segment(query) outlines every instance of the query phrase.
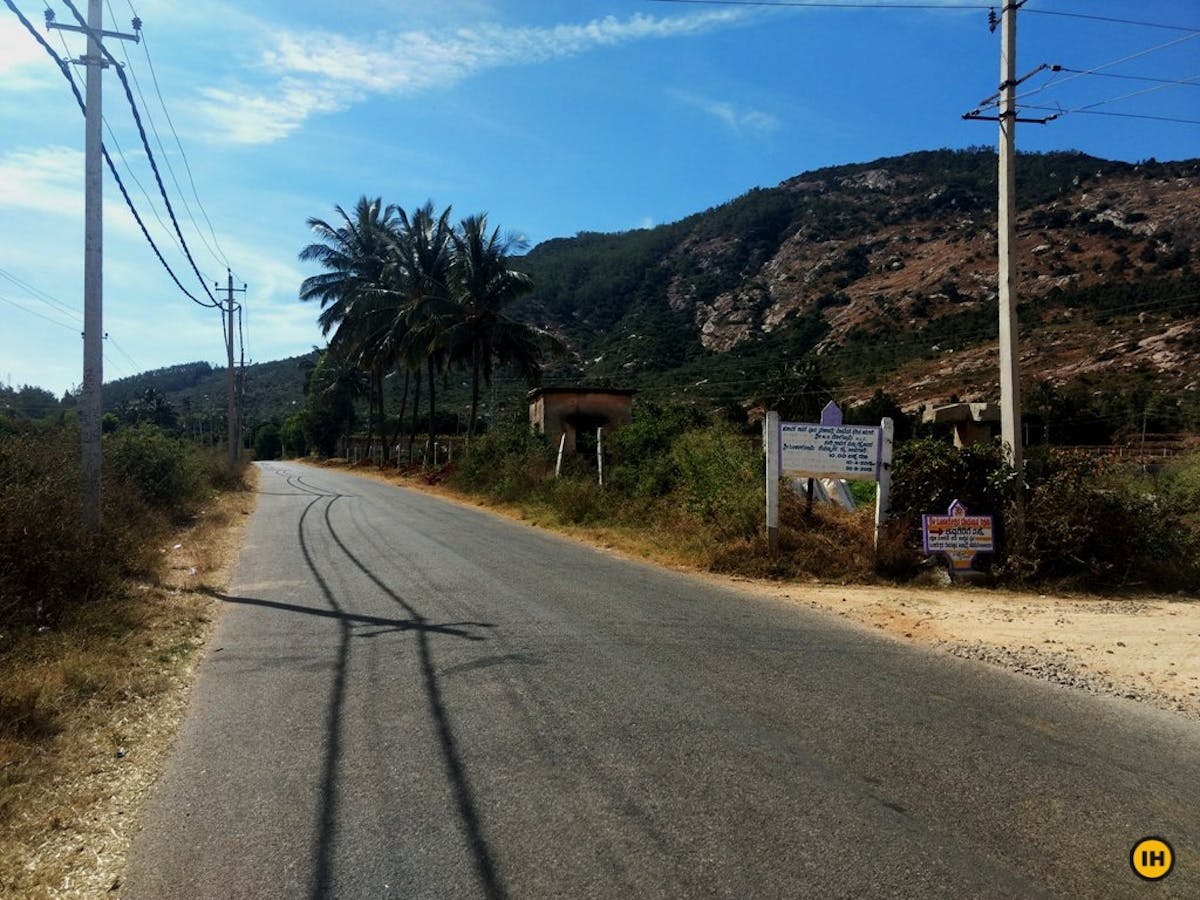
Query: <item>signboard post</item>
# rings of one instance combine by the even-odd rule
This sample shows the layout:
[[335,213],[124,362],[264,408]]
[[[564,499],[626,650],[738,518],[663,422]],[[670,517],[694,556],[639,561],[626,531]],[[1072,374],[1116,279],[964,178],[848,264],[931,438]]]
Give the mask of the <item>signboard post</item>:
[[780,428],[779,413],[772,411],[767,411],[764,422],[764,446],[766,457],[766,507],[768,541],[770,553],[774,554],[778,548],[779,501],[779,482],[781,477],[780,460],[780,442],[779,438]]
[[842,410],[831,401],[822,412],[820,424],[780,422],[776,412],[768,412],[763,426],[767,453],[767,502],[768,536],[774,551],[778,520],[778,482],[781,476],[875,481],[877,485],[877,500],[875,524],[875,541],[876,549],[889,509],[890,475],[894,427],[891,418],[884,418],[879,426],[842,425]]
[[969,515],[966,507],[956,499],[951,503],[945,516],[933,515],[922,515],[922,526],[924,550],[928,554],[940,554],[948,560],[952,574],[970,571],[977,554],[994,552],[993,527],[993,517],[989,515]]

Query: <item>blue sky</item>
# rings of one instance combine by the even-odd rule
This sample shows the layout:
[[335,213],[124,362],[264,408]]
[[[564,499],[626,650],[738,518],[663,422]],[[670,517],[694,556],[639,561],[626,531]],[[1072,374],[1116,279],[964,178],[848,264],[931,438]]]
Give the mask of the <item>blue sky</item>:
[[[207,281],[223,280],[226,258],[247,291],[247,352],[257,362],[294,355],[321,343],[314,306],[296,300],[298,283],[312,271],[297,261],[309,216],[329,217],[365,193],[410,208],[430,198],[461,216],[487,210],[493,222],[537,241],[582,232],[628,230],[668,222],[809,169],[925,149],[995,144],[996,125],[959,118],[997,87],[1000,35],[988,33],[986,9],[809,9],[632,0],[321,0],[108,0],[107,27],[128,31],[133,9],[144,21],[145,46],[108,44],[139,85],[163,146],[150,139],[192,252]],[[41,385],[59,393],[81,379],[83,121],[65,79],[10,12],[0,5],[0,380]],[[1044,62],[1104,74],[1039,76],[1023,85],[1027,103],[1070,109],[1112,99],[1094,111],[1200,120],[1200,87],[1110,77],[1200,80],[1200,33],[1084,19],[1058,12],[1200,27],[1200,0],[1029,0],[1020,14],[1018,68],[1021,74]],[[181,361],[224,359],[218,315],[184,298],[158,263],[106,175],[105,292],[106,380]],[[1018,145],[1025,150],[1074,149],[1117,160],[1200,157],[1200,125],[1077,111],[1047,125],[1020,127]],[[123,151],[118,167],[163,253],[190,291],[201,289],[173,240],[118,79],[105,74],[106,143]],[[41,0],[13,0],[44,35]],[[64,36],[71,54],[83,52],[79,35]],[[61,0],[48,0],[62,22],[71,18]],[[167,113],[179,135],[187,165],[167,126]],[[150,62],[166,103],[158,103]],[[48,39],[65,56],[62,35]]]

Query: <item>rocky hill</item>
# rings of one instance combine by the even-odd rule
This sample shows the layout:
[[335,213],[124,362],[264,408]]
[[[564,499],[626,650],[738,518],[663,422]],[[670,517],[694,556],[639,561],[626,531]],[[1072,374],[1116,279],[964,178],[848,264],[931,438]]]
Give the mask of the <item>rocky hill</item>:
[[[692,402],[744,411],[767,396],[806,390],[815,370],[845,406],[887,394],[908,410],[950,399],[997,399],[996,153],[984,148],[925,152],[808,172],[672,224],[617,234],[586,233],[542,243],[517,264],[533,276],[538,287],[515,312],[562,337],[571,353],[546,376],[552,382],[582,381],[637,388],[643,401]],[[1018,166],[1019,220],[1017,244],[1024,404],[1035,429],[1053,419],[1060,440],[1107,442],[1134,431],[1200,433],[1200,160],[1130,164],[1070,153],[1021,155]],[[151,387],[197,417],[220,413],[226,373],[199,362],[144,374],[106,386],[106,406],[117,409]],[[245,385],[251,422],[284,418],[303,402],[303,363],[299,358],[250,367]],[[523,382],[502,376],[488,403],[514,411],[523,406]],[[461,377],[444,386],[446,409],[467,403]]]
[[[747,361],[812,350],[854,399],[881,387],[909,406],[950,398],[996,398],[996,154],[990,149],[925,152],[809,172],[668,226],[616,235],[584,234],[539,245],[524,261],[540,287],[523,308],[524,315],[559,332],[575,350],[575,375],[662,384],[665,371],[678,370],[682,377],[711,372],[750,374]],[[1194,406],[1200,374],[1200,282],[1193,267],[1200,237],[1200,161],[1128,164],[1072,153],[1022,155],[1019,160],[1018,259],[1023,378],[1047,391],[1137,389]]]

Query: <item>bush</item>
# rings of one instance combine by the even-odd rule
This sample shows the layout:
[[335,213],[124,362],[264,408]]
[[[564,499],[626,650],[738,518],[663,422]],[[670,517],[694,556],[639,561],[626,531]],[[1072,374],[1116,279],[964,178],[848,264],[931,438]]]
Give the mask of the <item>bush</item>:
[[664,410],[652,404],[639,408],[630,424],[614,432],[608,442],[607,455],[612,461],[608,481],[612,488],[628,497],[646,499],[665,496],[673,490],[678,479],[678,469],[671,453],[672,444],[682,433],[705,423],[696,412],[680,407]]
[[680,500],[722,538],[753,537],[763,524],[765,504],[765,487],[762,453],[755,444],[724,424],[682,434],[673,442],[671,457],[677,471],[677,492]]
[[594,522],[603,518],[606,511],[605,494],[593,474],[586,473],[572,477],[563,477],[551,480],[547,489],[548,501],[561,520],[571,524],[584,524]]
[[894,455],[892,475],[891,512],[893,516],[911,520],[919,530],[922,514],[943,514],[956,498],[973,513],[1004,516],[1016,483],[1016,475],[1006,461],[1002,449],[998,444],[972,445],[960,449],[947,442],[934,438],[921,438],[898,444]]
[[[1093,590],[1137,586],[1169,589],[1194,587],[1200,572],[1200,517],[1196,514],[1200,483],[1200,466],[1181,464],[1158,485],[1135,477],[1118,463],[1085,454],[1042,447],[1029,451],[1026,458],[1023,497],[1018,494],[1018,480],[997,445],[978,445],[959,449],[933,439],[910,440],[897,449],[893,472],[892,515],[903,526],[907,546],[915,553],[920,547],[920,515],[943,512],[954,498],[962,501],[970,511],[996,516],[997,576],[1015,584],[1061,582]],[[1024,502],[1023,531],[1018,535],[1011,526],[1018,499]]]
[[1194,587],[1200,572],[1196,559],[1200,548],[1200,528],[1187,518],[1196,508],[1173,503],[1170,493],[1157,493],[1149,480],[1136,478],[1118,463],[1077,452],[1054,451],[1032,455],[1027,465],[1027,488],[1024,545],[1014,548],[1007,569],[1017,579],[1065,579],[1095,588],[1145,586],[1170,589]]
[[206,488],[204,467],[196,457],[196,448],[169,437],[153,426],[144,425],[129,429],[124,429],[108,437],[105,442],[106,460],[116,474],[134,485],[149,506],[159,509],[177,509],[185,511],[202,498]]
[[478,491],[510,503],[535,494],[543,481],[553,470],[553,451],[543,437],[532,430],[527,421],[518,420],[476,438],[451,479],[454,484],[468,490]]
[[74,428],[62,427],[45,430],[28,428],[0,437],[0,522],[0,620],[13,627],[55,621],[70,604],[87,601],[112,588],[121,574],[145,570],[152,560],[147,535],[162,522],[145,507],[138,493],[114,473],[107,473],[102,487],[102,530],[97,539],[89,534],[82,523],[79,431]]
[[255,459],[262,460],[273,460],[281,457],[283,449],[280,428],[272,423],[264,423],[257,428],[254,434],[254,451]]

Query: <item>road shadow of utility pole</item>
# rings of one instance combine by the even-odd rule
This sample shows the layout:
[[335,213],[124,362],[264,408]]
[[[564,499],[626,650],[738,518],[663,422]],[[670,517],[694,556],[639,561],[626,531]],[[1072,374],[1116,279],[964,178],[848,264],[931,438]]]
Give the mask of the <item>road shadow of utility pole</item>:
[[[310,890],[313,900],[336,895],[333,869],[339,799],[338,777],[342,753],[342,710],[346,695],[352,628],[357,625],[376,626],[384,630],[359,636],[376,636],[391,630],[416,632],[423,686],[435,726],[444,767],[484,895],[491,900],[507,896],[482,827],[467,773],[445,706],[433,664],[429,638],[431,634],[476,641],[487,639],[467,631],[467,627],[492,628],[492,624],[476,622],[432,623],[358,559],[336,533],[329,516],[332,506],[347,495],[323,491],[296,478],[287,478],[288,486],[304,492],[311,498],[297,521],[297,538],[304,559],[329,609],[250,597],[240,597],[213,591],[207,593],[225,602],[272,608],[284,612],[330,618],[338,623],[339,641],[325,727],[326,738],[318,825],[314,840],[314,867]],[[340,603],[314,559],[311,543],[305,534],[305,526],[316,505],[325,502],[324,523],[329,535],[355,568],[359,569],[380,591],[408,613],[408,618],[375,617],[351,612]]]
[[344,621],[353,625],[367,625],[378,626],[384,630],[372,632],[360,632],[357,636],[368,637],[388,633],[416,630],[423,630],[473,641],[484,641],[486,637],[466,631],[464,627],[493,628],[491,623],[476,622],[432,623],[410,619],[398,619],[360,614],[339,610],[332,610],[258,598],[235,596],[204,587],[200,589],[201,593],[226,603],[256,606],[294,613]]
[[[350,562],[384,594],[404,609],[415,624],[422,676],[430,713],[436,728],[444,767],[472,855],[476,871],[484,896],[492,900],[498,900],[507,896],[500,873],[486,838],[468,775],[443,698],[429,643],[429,635],[436,632],[425,617],[409,602],[390,587],[353,553],[334,528],[330,515],[336,496],[325,505],[324,520],[329,536]],[[312,564],[306,548],[305,555],[319,582],[324,583]],[[313,507],[311,503],[305,514]]]

